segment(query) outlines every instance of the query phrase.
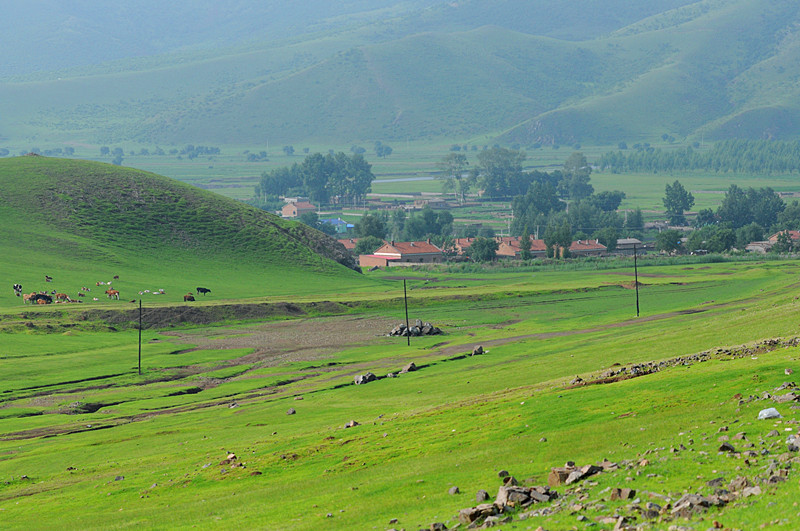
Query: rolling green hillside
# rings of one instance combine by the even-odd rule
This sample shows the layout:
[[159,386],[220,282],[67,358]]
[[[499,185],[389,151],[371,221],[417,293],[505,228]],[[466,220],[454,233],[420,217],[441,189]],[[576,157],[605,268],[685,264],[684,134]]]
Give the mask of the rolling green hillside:
[[[27,292],[46,288],[65,292],[74,298],[81,287],[95,288],[96,282],[106,282],[119,275],[113,286],[126,298],[139,297],[138,291],[166,289],[165,301],[182,301],[182,295],[198,286],[210,287],[215,298],[249,297],[300,294],[336,284],[347,290],[361,284],[361,277],[351,269],[357,267],[348,252],[334,240],[302,224],[287,221],[244,204],[155,174],[100,163],[29,156],[0,160],[0,250],[0,275],[10,284],[20,282]],[[44,285],[44,274],[54,278],[53,284]]]
[[[782,138],[796,135],[800,118],[797,79],[800,75],[797,25],[800,7],[792,0],[718,0],[626,3],[586,2],[579,14],[574,4],[544,0],[533,2],[497,0],[454,4],[388,2],[370,10],[356,3],[349,6],[349,17],[312,18],[289,38],[253,33],[245,46],[227,38],[228,47],[191,45],[162,55],[144,54],[111,62],[0,80],[0,143],[32,147],[54,142],[245,145],[311,142],[356,142],[459,138],[486,144],[497,138],[522,145],[591,143],[602,144],[653,139],[668,134],[680,139],[741,137]],[[219,28],[223,33],[235,26],[226,18]]]

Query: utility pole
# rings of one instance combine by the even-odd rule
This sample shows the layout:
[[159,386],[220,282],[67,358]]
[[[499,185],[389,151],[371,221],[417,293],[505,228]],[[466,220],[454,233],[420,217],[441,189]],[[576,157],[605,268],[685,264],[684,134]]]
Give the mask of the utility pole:
[[142,301],[140,298],[139,303],[139,315],[138,338],[138,374],[140,375],[142,374],[141,365],[141,356],[142,334]]
[[404,288],[404,297],[405,311],[406,323],[407,341],[407,345],[410,346],[410,332],[408,312],[407,296],[406,285],[406,281],[404,278],[403,282]]
[[636,244],[633,244],[634,257],[635,279],[636,304],[636,316],[639,317],[640,310],[639,305],[639,292],[638,285],[639,287],[638,278],[637,255]]

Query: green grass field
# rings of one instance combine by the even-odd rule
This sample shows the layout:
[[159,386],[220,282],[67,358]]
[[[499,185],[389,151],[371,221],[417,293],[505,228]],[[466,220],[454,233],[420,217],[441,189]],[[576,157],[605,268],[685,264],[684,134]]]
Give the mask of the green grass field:
[[[605,487],[627,486],[674,497],[683,492],[710,492],[704,482],[714,477],[758,476],[782,445],[765,437],[767,432],[797,418],[786,405],[778,406],[786,418],[780,423],[754,420],[759,409],[773,405],[769,400],[740,405],[731,397],[771,391],[785,379],[783,368],[799,367],[795,346],[738,358],[716,356],[708,362],[670,368],[648,376],[601,385],[569,388],[576,374],[587,380],[614,366],[666,359],[770,338],[797,336],[797,263],[791,262],[712,263],[641,267],[640,317],[636,319],[630,267],[592,270],[491,269],[461,273],[441,269],[401,272],[408,279],[410,315],[441,325],[446,335],[406,339],[384,337],[390,325],[403,319],[402,288],[395,271],[366,274],[370,288],[344,295],[324,288],[306,300],[348,300],[353,308],[344,315],[144,331],[142,376],[137,375],[136,330],[46,332],[50,321],[31,316],[27,332],[4,333],[0,373],[11,374],[0,386],[0,513],[7,528],[128,528],[218,528],[319,529],[388,528],[392,517],[400,520],[394,527],[417,528],[438,521],[454,526],[458,509],[474,505],[474,492],[483,487],[493,496],[500,483],[496,471],[506,468],[519,479],[544,485],[549,468],[574,459],[578,464],[639,459],[647,453],[648,467],[598,475],[582,487],[594,504],[581,512],[591,518],[626,510],[621,502],[603,502]],[[749,529],[763,522],[777,522],[770,528],[793,529],[797,477],[783,484],[763,485],[768,493],[708,514],[731,528]],[[742,460],[716,454],[718,425],[746,432],[749,441],[766,440],[769,453],[743,469]],[[578,516],[565,508],[528,522],[550,529],[571,529]],[[413,361],[420,370],[358,387],[351,384],[353,376],[370,370],[380,377]],[[464,357],[477,343],[489,351],[484,356]],[[655,530],[686,521],[655,521]],[[231,451],[242,468],[222,462]],[[567,502],[578,497],[559,487]],[[461,495],[447,494],[451,486],[459,486]],[[669,452],[683,443],[687,451]],[[361,425],[343,428],[352,419]]]

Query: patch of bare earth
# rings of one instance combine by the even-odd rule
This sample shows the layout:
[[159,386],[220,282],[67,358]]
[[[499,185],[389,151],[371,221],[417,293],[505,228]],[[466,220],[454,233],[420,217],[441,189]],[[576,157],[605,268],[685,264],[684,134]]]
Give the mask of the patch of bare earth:
[[236,349],[251,348],[253,352],[242,357],[223,363],[222,367],[244,364],[256,364],[262,367],[271,367],[290,362],[319,360],[329,358],[338,351],[372,343],[384,336],[397,324],[396,320],[377,317],[340,317],[301,319],[264,323],[241,327],[236,327],[221,332],[219,328],[184,331],[171,331],[162,333],[178,343],[194,344],[196,350],[219,349]]

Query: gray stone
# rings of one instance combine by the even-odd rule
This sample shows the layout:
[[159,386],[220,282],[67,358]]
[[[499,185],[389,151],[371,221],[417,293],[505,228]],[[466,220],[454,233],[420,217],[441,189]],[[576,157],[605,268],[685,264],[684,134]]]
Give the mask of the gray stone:
[[476,497],[476,502],[479,503],[489,500],[489,496],[488,492],[482,489],[477,492]]
[[459,487],[455,486],[454,486],[450,488],[448,492],[451,496],[452,495],[460,494],[460,490]]
[[402,368],[400,372],[402,374],[415,371],[417,370],[415,363],[411,362]]
[[287,411],[287,415],[292,415],[296,414],[296,410],[293,408],[289,408]]
[[376,375],[370,372],[368,372],[362,375],[358,375],[354,377],[354,381],[356,385],[360,385],[368,383],[376,380],[377,379]]
[[474,347],[471,354],[472,356],[484,354],[484,350],[482,346],[483,345],[478,345]]
[[775,418],[782,418],[782,416],[777,409],[773,408],[766,408],[768,409],[761,410],[758,415],[758,420],[763,420]]

